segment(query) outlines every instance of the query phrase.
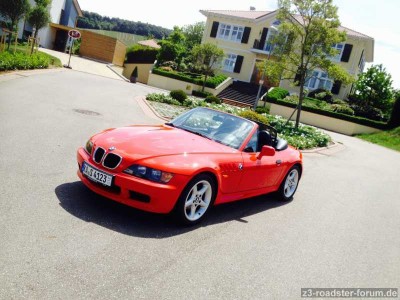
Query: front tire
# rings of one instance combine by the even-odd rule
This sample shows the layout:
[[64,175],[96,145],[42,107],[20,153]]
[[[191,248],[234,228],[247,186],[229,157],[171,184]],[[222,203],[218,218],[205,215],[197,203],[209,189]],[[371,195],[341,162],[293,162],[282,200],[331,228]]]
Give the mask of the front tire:
[[188,225],[193,225],[203,220],[206,214],[207,214],[215,199],[217,190],[215,181],[212,176],[205,174],[200,174],[192,179],[187,185],[183,191],[177,202],[174,213],[178,222]]
[[297,189],[300,178],[301,173],[300,172],[300,167],[296,165],[291,168],[288,172],[280,187],[278,192],[280,199],[284,201],[288,201],[292,200],[295,193]]

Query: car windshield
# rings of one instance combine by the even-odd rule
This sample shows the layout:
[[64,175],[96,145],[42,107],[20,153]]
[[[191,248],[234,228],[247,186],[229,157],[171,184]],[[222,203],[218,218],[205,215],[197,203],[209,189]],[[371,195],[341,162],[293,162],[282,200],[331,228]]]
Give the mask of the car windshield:
[[252,122],[222,112],[204,108],[195,108],[179,116],[171,122],[166,124],[171,126],[185,130],[204,137],[238,150],[251,131],[254,125]]

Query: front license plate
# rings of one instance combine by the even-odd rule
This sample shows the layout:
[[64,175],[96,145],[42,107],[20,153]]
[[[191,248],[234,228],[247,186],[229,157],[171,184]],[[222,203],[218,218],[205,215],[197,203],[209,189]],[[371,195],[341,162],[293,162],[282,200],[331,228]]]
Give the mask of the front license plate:
[[100,183],[106,186],[111,186],[112,182],[113,176],[108,174],[93,167],[85,162],[84,162],[82,166],[82,173],[87,176],[87,177],[93,181]]

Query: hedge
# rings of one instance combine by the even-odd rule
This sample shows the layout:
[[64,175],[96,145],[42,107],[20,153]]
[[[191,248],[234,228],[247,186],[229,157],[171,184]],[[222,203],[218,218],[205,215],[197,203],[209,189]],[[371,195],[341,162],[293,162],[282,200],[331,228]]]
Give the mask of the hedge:
[[136,63],[149,64],[153,64],[156,59],[157,53],[158,53],[158,49],[156,49],[139,45],[134,45],[127,50],[126,56],[125,63]]
[[[387,129],[387,124],[384,122],[372,120],[360,117],[348,115],[336,112],[324,110],[312,107],[304,106],[303,104],[302,109],[302,110],[330,117],[347,121],[362,125],[384,130]],[[295,108],[298,105],[291,103],[289,103],[283,100],[270,100],[269,102],[281,105],[283,106]]]
[[[153,68],[152,73],[158,75],[167,77],[175,79],[186,82],[192,83],[198,85],[203,85],[203,80],[201,79],[196,79],[184,74],[180,73],[170,72],[157,68]],[[220,74],[213,77],[208,78],[205,86],[211,88],[216,88],[216,87],[227,79],[227,76],[223,75],[224,74]]]
[[202,91],[193,90],[192,93],[192,95],[198,97],[203,98],[207,98],[205,97],[209,96],[213,94],[206,91],[202,92]]

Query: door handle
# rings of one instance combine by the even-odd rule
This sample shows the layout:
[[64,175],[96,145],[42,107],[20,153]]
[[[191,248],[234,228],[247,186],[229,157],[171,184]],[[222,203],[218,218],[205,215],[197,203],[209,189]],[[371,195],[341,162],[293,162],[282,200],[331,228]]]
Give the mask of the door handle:
[[276,160],[276,164],[279,166],[282,162],[281,160]]

